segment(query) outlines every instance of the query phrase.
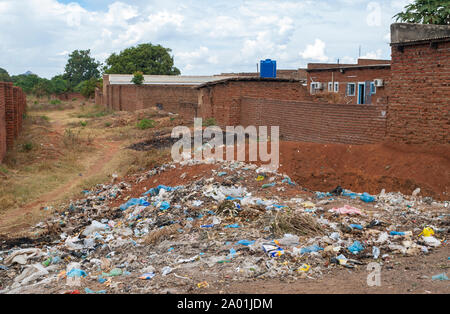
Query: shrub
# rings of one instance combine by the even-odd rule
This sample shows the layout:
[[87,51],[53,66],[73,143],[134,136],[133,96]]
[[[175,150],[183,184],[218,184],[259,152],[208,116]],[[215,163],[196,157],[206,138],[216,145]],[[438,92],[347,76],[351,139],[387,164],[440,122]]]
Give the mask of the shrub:
[[203,122],[203,126],[209,127],[207,126],[212,126],[216,125],[216,122],[215,118],[208,118]]
[[28,143],[24,143],[22,146],[24,152],[25,151],[27,152],[32,150],[33,148],[33,144],[31,142],[26,142]]
[[133,74],[134,75],[132,81],[132,82],[137,85],[141,85],[144,81],[144,77],[143,72],[138,71]]
[[80,121],[80,125],[83,127],[87,126],[87,121]]
[[61,104],[61,101],[58,99],[52,99],[50,102],[50,104],[55,105]]
[[137,123],[137,127],[142,130],[148,129],[149,128],[153,128],[154,126],[155,121],[153,120],[146,119],[142,119]]

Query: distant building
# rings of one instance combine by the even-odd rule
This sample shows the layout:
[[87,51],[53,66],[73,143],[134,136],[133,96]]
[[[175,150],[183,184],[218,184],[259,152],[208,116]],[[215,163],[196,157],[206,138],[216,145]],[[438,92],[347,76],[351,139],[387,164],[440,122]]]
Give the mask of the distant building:
[[323,96],[323,94],[334,94],[336,101],[340,103],[351,104],[387,104],[388,100],[388,89],[390,78],[391,60],[358,59],[358,64],[340,64],[318,63],[309,63],[306,70],[307,74],[307,85],[311,95]]

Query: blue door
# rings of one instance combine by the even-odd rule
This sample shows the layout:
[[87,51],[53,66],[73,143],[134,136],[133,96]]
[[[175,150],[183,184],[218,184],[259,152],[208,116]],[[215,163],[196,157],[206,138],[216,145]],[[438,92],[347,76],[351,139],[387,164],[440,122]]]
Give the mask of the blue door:
[[364,104],[365,102],[365,83],[358,83],[358,104]]

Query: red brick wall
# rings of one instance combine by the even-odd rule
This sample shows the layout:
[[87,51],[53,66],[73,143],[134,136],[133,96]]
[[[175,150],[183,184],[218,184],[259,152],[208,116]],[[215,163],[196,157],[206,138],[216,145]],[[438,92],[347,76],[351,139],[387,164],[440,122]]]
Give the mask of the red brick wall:
[[239,125],[241,117],[241,97],[250,97],[267,98],[283,100],[309,100],[311,99],[305,87],[298,82],[274,81],[265,81],[229,81],[224,83],[207,86],[200,88],[198,115],[204,119],[213,117],[219,126]]
[[103,96],[104,105],[114,110],[123,110],[132,111],[154,107],[158,104],[162,105],[163,110],[182,115],[186,117],[193,118],[197,113],[198,91],[191,86],[176,85],[143,85],[139,86],[133,85],[108,85],[103,89],[107,91]]
[[435,49],[428,44],[422,44],[403,47],[403,53],[394,46],[392,48],[392,63],[391,94],[389,104],[387,130],[389,139],[396,142],[407,143],[436,143],[443,144],[450,143],[450,41],[439,43]]
[[240,123],[246,127],[250,125],[261,126],[280,126],[280,136],[281,140],[325,143],[368,144],[383,141],[386,133],[386,106],[374,105],[355,105],[327,104],[308,101],[281,101],[277,99],[264,99],[243,97],[241,101]]
[[5,110],[5,96],[6,88],[4,83],[0,81],[0,162],[2,161],[5,155],[7,147],[6,144],[6,131]]
[[[346,69],[344,73],[336,70],[334,71],[318,71],[309,72],[307,77],[308,91],[311,92],[311,82],[319,82],[323,83],[324,89],[315,93],[321,94],[324,93],[328,93],[328,82],[339,82],[339,89],[338,94],[333,92],[330,94],[337,94],[341,103],[356,104],[358,103],[358,83],[361,82],[372,81],[375,79],[384,79],[384,87],[376,87],[376,93],[371,95],[371,104],[380,104],[384,105],[388,103],[391,70],[388,68],[383,68],[381,69]],[[346,96],[347,87],[347,83],[355,83],[355,96]]]
[[22,89],[17,87],[13,87],[12,83],[0,82],[0,163],[3,159],[7,150],[13,146],[14,140],[18,135],[22,129],[23,116],[26,109],[26,96]]

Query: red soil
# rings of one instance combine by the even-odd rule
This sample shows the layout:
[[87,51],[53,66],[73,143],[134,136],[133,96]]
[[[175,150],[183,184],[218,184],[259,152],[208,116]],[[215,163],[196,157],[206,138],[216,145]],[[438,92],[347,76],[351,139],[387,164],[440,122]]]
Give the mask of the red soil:
[[431,196],[439,200],[450,200],[450,145],[437,145],[433,146],[386,144],[364,145],[323,144],[288,142],[283,142],[280,146],[280,171],[287,174],[300,185],[316,191],[330,191],[339,185],[355,192],[366,192],[377,195],[383,188],[388,192],[395,192],[399,191],[405,194],[411,194],[416,188],[421,187],[421,196]]

